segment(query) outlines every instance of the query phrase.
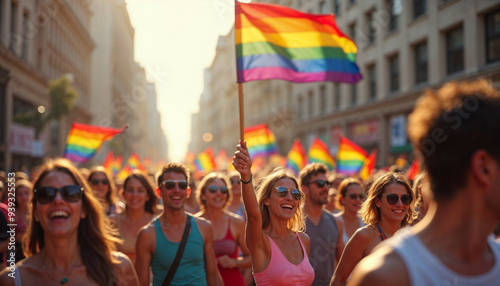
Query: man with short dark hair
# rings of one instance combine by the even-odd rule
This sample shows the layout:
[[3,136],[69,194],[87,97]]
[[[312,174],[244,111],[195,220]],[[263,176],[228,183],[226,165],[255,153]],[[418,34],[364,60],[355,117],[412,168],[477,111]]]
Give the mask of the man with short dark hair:
[[361,261],[356,267],[349,282],[353,285],[500,285],[500,245],[493,240],[492,232],[500,217],[500,92],[485,80],[474,82],[448,83],[436,92],[428,91],[421,97],[409,119],[408,131],[411,141],[422,157],[427,172],[432,196],[426,215],[423,220],[411,228],[402,229],[400,233],[381,245],[379,249]]
[[304,208],[304,212],[307,216],[306,221],[306,233],[310,238],[310,251],[309,260],[315,272],[315,277],[312,285],[318,286],[323,285],[329,285],[330,280],[334,272],[336,265],[342,254],[343,249],[342,230],[343,228],[341,222],[328,211],[322,207],[328,202],[328,194],[331,183],[327,178],[328,169],[323,163],[310,163],[303,168],[299,174],[299,184],[306,197]]
[[176,163],[169,163],[163,167],[158,179],[158,185],[163,201],[164,213],[139,231],[136,246],[137,255],[135,265],[139,279],[140,285],[150,285],[150,267],[153,273],[153,285],[162,285],[174,260],[188,219],[191,221],[191,228],[180,263],[169,285],[223,285],[222,280],[218,271],[213,246],[213,230],[210,222],[202,218],[190,216],[185,210],[184,206],[187,198],[190,194],[189,183],[189,171],[186,166]]

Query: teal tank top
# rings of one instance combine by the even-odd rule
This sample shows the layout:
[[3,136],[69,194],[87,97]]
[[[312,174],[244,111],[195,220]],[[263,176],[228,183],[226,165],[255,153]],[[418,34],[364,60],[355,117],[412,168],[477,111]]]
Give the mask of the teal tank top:
[[[191,222],[191,229],[184,252],[179,265],[170,285],[207,285],[206,278],[204,255],[204,243],[203,238],[200,233],[194,218],[190,215]],[[165,237],[158,217],[154,221],[156,236],[156,241],[155,250],[152,258],[151,265],[153,276],[153,286],[161,286],[176,255],[180,242],[172,242]]]

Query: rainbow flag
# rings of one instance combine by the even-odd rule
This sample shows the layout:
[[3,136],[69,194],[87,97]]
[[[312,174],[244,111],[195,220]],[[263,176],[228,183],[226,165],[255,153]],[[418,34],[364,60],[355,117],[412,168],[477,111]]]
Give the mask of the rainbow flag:
[[309,148],[308,153],[308,163],[316,162],[323,163],[327,166],[330,171],[334,166],[334,160],[330,153],[328,148],[326,144],[320,139],[317,137],[315,137],[312,143]]
[[103,167],[107,170],[108,174],[112,174],[113,172],[112,173],[114,158],[112,150],[108,151],[107,155],[103,163]]
[[196,158],[197,157],[195,153],[191,152],[187,152],[184,160],[184,164],[188,167],[191,172],[195,172],[196,170],[195,162]]
[[357,175],[361,169],[364,163],[368,156],[365,150],[360,147],[350,140],[343,136],[340,136],[340,140],[339,149],[337,157],[337,173],[348,175]]
[[209,147],[202,152],[198,154],[198,155],[194,162],[195,165],[198,172],[199,171],[210,172],[215,170],[216,169],[216,165],[214,153],[211,147]]
[[417,157],[415,157],[412,163],[406,172],[406,174],[407,178],[411,180],[415,180],[415,179],[420,172],[420,165],[419,158]]
[[306,156],[305,151],[299,139],[295,139],[295,140],[287,156],[287,160],[286,167],[294,171],[297,176],[300,171],[305,165],[306,163]]
[[118,173],[122,168],[122,156],[117,156],[114,161],[113,163],[112,170],[114,175],[118,174]]
[[83,124],[75,122],[73,122],[72,127],[68,135],[64,155],[63,157],[77,163],[81,163],[87,161],[93,157],[104,141],[106,141],[123,132],[123,129],[109,128]]
[[333,15],[317,15],[305,13],[285,7],[271,4],[253,3],[247,4],[236,1],[235,18],[235,33],[237,61],[237,79],[238,83],[256,80],[275,79],[280,79],[298,83],[320,81],[344,82],[353,84],[359,81],[362,77],[355,61],[357,50],[355,43],[338,28]]
[[375,166],[376,161],[377,149],[374,149],[367,158],[364,162],[363,167],[362,167],[360,172],[359,175],[362,180],[364,180],[368,179],[372,172]]
[[259,124],[250,127],[246,127],[244,131],[244,135],[251,158],[253,159],[257,157],[270,157],[271,155],[278,154],[276,139],[273,132],[264,124]]
[[146,171],[146,168],[141,164],[139,156],[134,152],[131,155],[127,161],[127,162],[124,168],[118,173],[117,178],[124,180],[131,174],[132,170],[138,169],[144,172]]

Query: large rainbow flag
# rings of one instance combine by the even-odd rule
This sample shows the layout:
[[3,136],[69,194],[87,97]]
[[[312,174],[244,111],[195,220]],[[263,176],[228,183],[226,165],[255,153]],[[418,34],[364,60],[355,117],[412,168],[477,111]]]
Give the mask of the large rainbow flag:
[[359,81],[362,77],[355,61],[357,50],[355,43],[338,28],[333,15],[317,15],[305,13],[285,7],[271,4],[253,3],[247,4],[236,1],[235,18],[235,33],[237,61],[237,79],[238,83],[256,80],[279,79],[300,83],[304,82],[325,81],[345,82],[353,84]]
[[364,163],[368,156],[367,152],[359,146],[345,137],[340,135],[340,139],[339,150],[337,156],[337,173],[348,175],[357,175],[360,171]]
[[310,163],[315,162],[324,163],[328,168],[330,171],[334,166],[334,160],[329,151],[328,147],[322,140],[317,137],[315,137],[312,143],[309,148],[308,153],[308,162]]
[[106,141],[123,132],[123,129],[109,128],[90,125],[73,122],[72,127],[68,135],[67,140],[64,157],[74,162],[81,163],[87,161],[93,157],[104,141]]
[[273,132],[264,124],[258,124],[250,127],[246,127],[244,131],[244,135],[250,155],[252,159],[258,157],[270,157],[271,155],[278,154],[276,139]]
[[306,162],[306,158],[305,151],[299,139],[295,139],[295,140],[287,156],[287,160],[286,167],[294,171],[297,176],[300,171],[305,166]]

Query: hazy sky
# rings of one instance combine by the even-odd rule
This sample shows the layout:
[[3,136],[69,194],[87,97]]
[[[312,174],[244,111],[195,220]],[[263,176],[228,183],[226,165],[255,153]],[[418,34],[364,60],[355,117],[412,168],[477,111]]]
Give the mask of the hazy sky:
[[126,0],[128,11],[135,30],[135,60],[145,67],[149,78],[156,83],[158,108],[162,116],[162,126],[167,138],[169,146],[169,160],[182,161],[186,153],[190,137],[190,117],[192,113],[198,111],[198,101],[203,89],[203,69],[211,64],[214,56],[218,35],[227,35],[234,21],[234,0]]

